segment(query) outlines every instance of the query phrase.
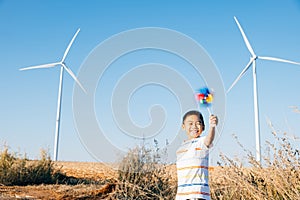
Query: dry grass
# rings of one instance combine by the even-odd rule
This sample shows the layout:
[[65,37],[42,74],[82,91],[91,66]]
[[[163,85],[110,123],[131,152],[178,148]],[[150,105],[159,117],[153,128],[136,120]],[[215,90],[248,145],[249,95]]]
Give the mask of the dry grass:
[[[0,199],[62,199],[66,200],[81,199],[104,199],[112,192],[115,186],[114,179],[116,176],[116,171],[107,165],[100,163],[76,162],[54,162],[52,160],[53,171],[57,172],[55,178],[58,178],[54,184],[39,184],[20,186],[25,184],[20,184],[11,186],[3,184],[3,182],[0,183]],[[40,161],[25,161],[34,164]]]
[[246,167],[238,160],[231,159],[224,155],[220,155],[223,162],[220,167],[217,167],[211,175],[211,187],[212,199],[245,199],[249,200],[272,199],[276,200],[287,199],[299,199],[300,195],[300,157],[299,146],[296,148],[293,147],[290,140],[284,135],[278,138],[277,133],[273,132],[277,145],[267,142],[268,156],[264,157],[262,164],[258,163],[250,152],[244,149],[248,154],[248,162]]
[[140,148],[139,147],[129,150],[128,154],[124,157],[120,163],[118,170],[118,177],[116,181],[116,187],[114,192],[110,196],[111,199],[120,199],[125,200],[129,199],[144,200],[148,199],[151,200],[155,200],[174,199],[176,192],[176,183],[172,177],[169,169],[169,165],[162,162],[162,155],[158,153],[158,149],[152,148],[147,148],[144,146]]
[[[0,168],[0,199],[88,199],[174,199],[176,192],[176,166],[163,163],[155,150],[151,149],[141,149],[137,148],[129,151],[127,155],[121,161],[117,170],[113,169],[111,166],[100,163],[66,162],[53,162],[44,154],[40,160],[36,161],[29,161],[24,158],[17,158],[6,149],[1,153]],[[249,200],[272,199],[276,200],[291,199],[299,199],[300,193],[300,157],[299,144],[293,142],[284,133],[280,136],[274,132],[275,143],[267,143],[268,152],[264,155],[263,166],[256,162],[254,156],[241,145],[241,147],[247,154],[247,164],[242,164],[241,160],[229,158],[225,155],[220,155],[220,165],[214,168],[210,173],[211,195],[212,199],[228,200],[235,199],[245,199]],[[16,180],[16,177],[26,180],[24,175],[29,172],[33,172],[40,175],[43,180],[49,180],[49,170],[51,175],[52,184],[40,184],[36,185],[18,184],[27,186],[17,186],[10,180]],[[10,177],[7,182],[3,181],[5,177]]]
[[0,158],[0,183],[4,185],[22,185],[39,184],[44,183],[49,184],[55,181],[56,172],[54,171],[53,164],[49,157],[45,151],[41,151],[41,158],[37,161],[33,162],[26,159],[26,157],[22,157],[13,153],[9,152],[8,148],[6,146],[2,152],[1,151]]

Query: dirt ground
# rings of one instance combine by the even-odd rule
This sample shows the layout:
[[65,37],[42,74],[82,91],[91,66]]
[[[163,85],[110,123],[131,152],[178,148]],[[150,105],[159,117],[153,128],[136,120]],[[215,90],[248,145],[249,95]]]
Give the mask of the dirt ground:
[[[105,199],[105,195],[109,193],[113,189],[114,185],[111,180],[116,177],[116,172],[113,168],[113,165],[109,166],[102,163],[98,163],[70,162],[55,162],[55,167],[68,176],[68,180],[70,184],[39,185],[33,186],[0,186],[0,199],[8,200],[9,199],[36,200],[35,199],[84,199]],[[86,180],[92,181],[87,185]],[[71,184],[73,180],[74,184]],[[82,180],[82,183],[79,181]]]

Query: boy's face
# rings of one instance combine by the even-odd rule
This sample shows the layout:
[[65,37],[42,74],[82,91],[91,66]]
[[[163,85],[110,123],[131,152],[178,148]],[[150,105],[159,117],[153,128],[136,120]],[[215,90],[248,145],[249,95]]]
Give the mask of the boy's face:
[[199,119],[197,115],[189,115],[191,116],[187,116],[182,126],[182,128],[186,133],[188,137],[188,139],[191,139],[196,138],[200,136],[203,130],[203,128],[202,124]]

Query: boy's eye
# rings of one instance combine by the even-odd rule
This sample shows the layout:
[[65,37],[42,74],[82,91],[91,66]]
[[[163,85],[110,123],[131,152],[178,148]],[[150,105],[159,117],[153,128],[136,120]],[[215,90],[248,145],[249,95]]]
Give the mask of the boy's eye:
[[[200,122],[195,122],[195,125],[199,126],[203,124]],[[192,126],[194,123],[193,122],[189,122],[188,125]]]

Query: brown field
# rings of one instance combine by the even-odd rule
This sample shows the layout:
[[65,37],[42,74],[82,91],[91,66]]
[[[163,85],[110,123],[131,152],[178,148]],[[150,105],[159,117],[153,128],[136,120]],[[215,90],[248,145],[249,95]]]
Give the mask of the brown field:
[[[67,200],[75,199],[79,200],[96,199],[115,199],[128,200],[132,199],[143,200],[147,199],[151,200],[158,199],[156,200],[174,199],[176,192],[176,169],[175,165],[160,164],[152,158],[158,159],[157,154],[153,154],[149,151],[137,148],[130,151],[117,166],[93,162],[55,162],[50,160],[45,152],[42,152],[41,160],[34,161],[16,157],[5,148],[0,155],[0,180],[2,181],[0,185],[0,200],[4,199],[20,199],[24,200],[35,199],[56,199]],[[286,137],[276,137],[278,143],[276,146],[272,143],[268,143],[269,151],[266,157],[263,157],[264,166],[257,162],[252,154],[246,150],[247,154],[247,165],[245,165],[238,159],[232,159],[223,154],[220,154],[220,166],[216,167],[210,168],[210,177],[211,199],[224,200],[238,199],[261,200],[273,199],[278,200],[288,199],[295,200],[300,198],[300,152],[298,143],[295,149]],[[30,185],[35,182],[38,185]],[[18,185],[28,185],[26,186],[16,186]]]
[[[84,162],[54,162],[54,167],[65,174],[68,179],[68,184],[47,184],[23,186],[8,186],[0,185],[0,199],[20,199],[24,200],[37,199],[59,199],[63,200],[80,199],[114,199],[112,194],[114,193],[118,177],[118,173],[113,167],[102,163]],[[279,196],[281,190],[284,193],[291,193],[287,199],[295,199],[300,193],[299,178],[300,172],[296,171],[284,170],[276,168],[247,168],[232,165],[227,167],[215,167],[210,169],[210,179],[212,199],[232,199],[228,196],[234,197],[233,199],[270,199],[286,199]],[[167,167],[172,179],[171,184],[176,187],[176,172],[175,165]],[[253,185],[258,177],[266,182],[261,185]],[[253,176],[252,178],[248,176]]]
[[[112,187],[111,180],[116,177],[116,172],[113,168],[101,163],[83,162],[55,162],[55,167],[67,175],[69,180],[70,184],[41,185],[31,186],[0,186],[0,199],[90,199],[90,197],[97,197],[97,196],[101,199],[100,195],[104,196],[110,189]],[[91,184],[80,184],[80,180],[85,181],[91,181]],[[76,184],[72,185],[72,181],[76,182]],[[97,184],[93,184],[93,181],[97,182]]]

